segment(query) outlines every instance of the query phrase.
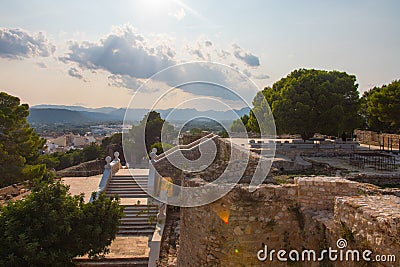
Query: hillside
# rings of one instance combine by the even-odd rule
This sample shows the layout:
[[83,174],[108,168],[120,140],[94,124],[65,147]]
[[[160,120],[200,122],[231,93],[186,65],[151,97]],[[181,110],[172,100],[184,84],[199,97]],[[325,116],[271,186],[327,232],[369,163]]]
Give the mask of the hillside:
[[[30,114],[28,118],[28,123],[39,124],[55,124],[59,123],[80,124],[94,123],[111,122],[115,122],[122,123],[127,109],[121,108],[117,109],[117,108],[108,107],[92,109],[78,106],[39,105],[30,108]],[[180,122],[190,120],[197,117],[207,117],[222,121],[231,121],[235,119],[234,113],[227,111],[214,111],[216,110],[199,111],[195,109],[179,109],[175,110],[171,109],[166,109],[164,110],[156,110],[161,113],[161,117],[172,122]],[[135,122],[140,121],[149,110],[147,109],[129,109],[129,122]],[[249,113],[249,108],[244,108],[239,110],[234,110],[238,116]]]
[[37,109],[32,108],[28,117],[28,122],[35,124],[55,124],[59,123],[68,124],[78,124],[97,123],[115,121],[115,122],[120,121],[122,122],[122,120],[118,120],[119,118],[111,115],[97,112],[75,111],[64,109],[45,108]]

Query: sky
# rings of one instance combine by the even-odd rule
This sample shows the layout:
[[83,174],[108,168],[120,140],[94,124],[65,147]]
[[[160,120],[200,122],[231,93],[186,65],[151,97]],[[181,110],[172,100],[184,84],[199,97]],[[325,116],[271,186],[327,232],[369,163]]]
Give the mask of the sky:
[[[251,102],[257,91],[271,85],[297,68],[309,68],[344,71],[350,74],[356,75],[360,93],[400,78],[400,1],[394,0],[290,0],[269,1],[265,0],[230,1],[224,0],[113,0],[58,1],[50,0],[1,0],[0,17],[0,90],[19,97],[24,104],[35,105],[41,104],[125,107],[146,108],[194,107],[193,99],[210,97],[221,106],[227,103],[236,108]],[[224,86],[192,85],[176,86],[182,83],[199,80]],[[197,109],[225,109],[208,104],[198,104]],[[229,89],[235,92],[237,99],[233,99]]]

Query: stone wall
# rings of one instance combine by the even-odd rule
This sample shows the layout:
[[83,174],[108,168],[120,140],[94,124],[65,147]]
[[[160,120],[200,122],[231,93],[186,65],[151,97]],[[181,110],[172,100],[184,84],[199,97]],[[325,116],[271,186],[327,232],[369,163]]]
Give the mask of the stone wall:
[[[302,248],[312,249],[319,251],[340,237],[339,231],[333,218],[333,210],[335,203],[335,196],[358,196],[357,183],[336,178],[309,177],[307,178],[297,178],[295,184],[283,185],[262,185],[255,192],[251,193],[247,190],[247,185],[242,184],[237,186],[221,199],[211,204],[199,207],[181,209],[181,230],[180,251],[178,257],[178,266],[263,266],[262,262],[258,261],[256,253],[266,244],[271,248],[278,250],[283,249],[289,250],[294,249],[301,251]],[[286,266],[286,263],[274,262],[274,266]],[[309,263],[299,266],[319,266]],[[190,180],[187,185],[191,185]]]
[[[288,251],[292,250],[313,249],[318,253],[323,249],[330,247],[337,249],[336,241],[340,238],[349,239],[349,248],[363,249],[370,248],[374,253],[395,254],[400,258],[399,252],[400,236],[400,198],[393,196],[364,196],[362,191],[358,187],[358,183],[337,178],[315,177],[305,177],[295,179],[295,184],[283,185],[261,185],[253,194],[248,191],[247,185],[243,184],[236,185],[227,195],[215,202],[205,206],[190,208],[181,208],[181,225],[180,248],[178,256],[178,266],[264,266],[268,264],[272,266],[287,266],[286,262],[276,261],[276,256],[274,262],[260,262],[257,258],[257,253],[265,244],[270,249],[284,249]],[[361,266],[359,262],[340,262],[336,263],[306,262],[297,262],[295,266]],[[378,266],[397,266],[397,262],[384,264]],[[189,181],[188,186],[193,182]]]
[[333,211],[335,198],[337,196],[353,196],[358,194],[358,183],[346,180],[346,179],[335,177],[326,177],[322,178],[308,177],[303,178],[295,178],[295,182],[298,186],[298,202],[302,209],[324,210],[324,209]]
[[78,165],[67,168],[56,172],[57,176],[66,177],[84,177],[102,174],[103,173],[106,162],[105,160],[92,160],[94,161],[90,161],[82,163]]
[[264,185],[251,195],[243,185],[238,185],[222,199],[209,205],[193,208],[181,208],[180,249],[178,256],[178,266],[257,266],[258,262],[256,255],[257,251],[262,248],[264,242],[279,245],[276,249],[287,247],[300,248],[301,233],[296,213],[291,211],[296,208],[296,191],[293,185],[283,186]]
[[397,265],[394,263],[382,263],[383,266],[399,266],[400,258],[400,198],[393,196],[360,196],[356,197],[337,197],[335,203],[335,210],[334,219],[336,223],[337,231],[343,235],[345,235],[348,242],[351,247],[362,250],[367,248],[375,253],[373,254],[388,255],[395,255],[397,260]]
[[399,134],[392,134],[384,133],[380,134],[371,131],[355,130],[353,133],[357,135],[357,139],[362,143],[367,144],[379,146],[384,144],[386,149],[387,149],[389,141],[390,142],[392,142],[392,148],[399,148],[399,144],[400,136]]

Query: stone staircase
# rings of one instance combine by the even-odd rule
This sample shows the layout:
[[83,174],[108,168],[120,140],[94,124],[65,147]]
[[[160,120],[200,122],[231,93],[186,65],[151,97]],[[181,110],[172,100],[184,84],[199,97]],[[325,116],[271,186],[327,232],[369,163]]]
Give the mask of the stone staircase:
[[147,202],[147,195],[141,187],[146,188],[148,181],[148,170],[138,170],[132,174],[126,169],[121,169],[111,177],[104,191],[108,197],[119,196],[121,203],[124,207],[124,216],[121,220],[117,236],[111,245],[110,250],[110,254],[106,255],[104,259],[98,260],[91,260],[83,258],[77,259],[78,266],[132,266],[139,267],[148,266],[149,258],[149,241],[152,237],[156,228],[158,207]]
[[153,206],[141,205],[132,205],[128,206],[125,206],[125,217],[121,219],[121,224],[119,227],[118,235],[123,235],[138,236],[147,235],[151,236],[154,232],[156,224],[156,217],[158,212],[157,208]]
[[132,176],[126,174],[120,175],[117,173],[112,177],[107,186],[105,192],[107,196],[111,197],[118,194],[120,198],[147,198],[147,194],[143,190],[142,188],[147,188],[148,176],[135,176],[135,180]]

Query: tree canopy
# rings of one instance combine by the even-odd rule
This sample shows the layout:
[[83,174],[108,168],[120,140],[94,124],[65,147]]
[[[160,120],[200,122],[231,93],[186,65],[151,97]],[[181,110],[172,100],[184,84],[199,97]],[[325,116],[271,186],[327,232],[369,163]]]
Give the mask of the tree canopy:
[[246,114],[244,114],[240,119],[234,120],[230,128],[231,131],[234,132],[243,132],[243,130],[251,131],[252,130],[249,125],[248,123],[250,116]]
[[40,138],[29,125],[26,119],[29,114],[29,106],[26,104],[20,104],[20,98],[9,95],[4,92],[0,92],[0,186],[3,186],[22,181],[24,179],[32,178],[39,173],[43,174],[46,169],[39,165],[34,166],[34,163],[40,155],[40,151],[43,147],[45,140]]
[[368,128],[375,131],[391,132],[396,133],[400,131],[400,80],[396,80],[388,85],[384,85],[381,87],[375,87],[368,91],[364,93],[362,98],[363,112],[364,118]]
[[0,266],[70,266],[74,257],[87,254],[92,257],[102,255],[108,252],[108,248],[117,233],[119,221],[123,213],[123,208],[119,206],[119,201],[109,199],[103,194],[91,203],[83,203],[83,195],[71,196],[68,192],[68,187],[57,181],[37,181],[30,194],[25,199],[10,203],[1,210],[0,215]]
[[343,132],[351,131],[360,125],[361,121],[360,117],[358,113],[360,104],[356,81],[356,77],[343,72],[308,69],[300,69],[294,71],[288,75],[256,95],[253,102],[254,107],[247,122],[246,127],[255,132],[259,132],[259,127],[256,119],[254,115],[255,112],[260,114],[269,112],[266,105],[265,100],[269,103],[274,117],[278,134],[288,133],[299,134],[305,139],[312,137],[317,132],[324,134],[337,135]]
[[155,111],[151,111],[145,115],[138,125],[134,125],[124,137],[124,149],[127,149],[131,151],[124,151],[125,155],[127,156],[131,154],[135,157],[137,162],[140,162],[142,158],[146,156],[150,151],[153,144],[161,142],[161,134],[163,134],[167,141],[171,140],[175,134],[173,125],[170,124],[161,118],[161,114]]

